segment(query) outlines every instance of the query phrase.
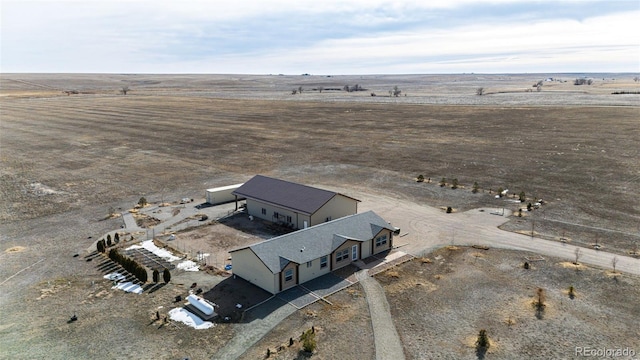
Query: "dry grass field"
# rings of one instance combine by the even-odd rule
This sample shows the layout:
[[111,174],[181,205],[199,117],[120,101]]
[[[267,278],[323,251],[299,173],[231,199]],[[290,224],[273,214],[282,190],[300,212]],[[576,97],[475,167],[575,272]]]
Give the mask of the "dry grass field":
[[[324,76],[84,75],[1,74],[0,81],[0,303],[0,357],[26,354],[25,358],[67,358],[91,355],[117,358],[151,353],[165,359],[189,355],[197,359],[214,353],[232,333],[221,327],[196,340],[194,332],[149,329],[147,317],[156,304],[165,303],[180,286],[138,296],[109,292],[96,301],[101,275],[92,264],[71,256],[84,252],[98,236],[121,226],[122,219],[106,219],[109,209],[129,209],[143,195],[150,201],[202,196],[204,189],[241,182],[258,173],[282,177],[295,181],[383,194],[437,206],[447,205],[462,210],[494,203],[491,195],[472,196],[470,189],[476,181],[484,191],[502,188],[548,202],[543,211],[533,211],[504,225],[508,231],[530,231],[533,223],[538,236],[554,240],[565,235],[573,244],[587,246],[597,239],[607,252],[626,253],[640,240],[640,209],[637,186],[640,181],[640,95],[611,95],[615,91],[640,91],[640,84],[632,82],[633,74],[592,74],[594,85],[573,86],[576,74],[542,75]],[[77,309],[93,318],[79,329],[69,328],[65,321]],[[459,180],[461,189],[440,188],[436,183],[442,178]],[[562,81],[545,82],[541,92],[524,91],[549,75]],[[359,84],[367,91],[348,92],[328,89]],[[36,300],[52,284],[61,284],[46,299]],[[401,97],[388,97],[388,92],[396,84],[403,92]],[[415,183],[419,173],[435,183]],[[125,85],[131,89],[127,96],[117,93]],[[290,90],[303,86],[302,94],[292,95]],[[487,91],[482,97],[474,94],[479,86]],[[409,354],[417,345],[404,344]],[[65,90],[79,91],[67,97]]]
[[[614,279],[607,271],[584,267],[577,271],[574,266],[565,266],[560,260],[551,258],[535,263],[527,271],[523,267],[526,255],[534,258],[534,254],[501,250],[484,251],[471,248],[459,248],[455,250],[445,248],[430,254],[428,263],[416,260],[375,276],[385,287],[396,326],[401,336],[407,359],[453,358],[458,359],[476,358],[475,342],[480,329],[487,329],[491,343],[486,359],[557,359],[580,358],[575,352],[576,347],[632,348],[637,352],[640,347],[640,331],[637,326],[637,317],[640,312],[640,302],[632,300],[640,297],[640,278],[620,275]],[[544,289],[546,297],[544,310],[537,312],[533,302],[538,288]],[[567,292],[573,285],[575,297],[571,298]]]

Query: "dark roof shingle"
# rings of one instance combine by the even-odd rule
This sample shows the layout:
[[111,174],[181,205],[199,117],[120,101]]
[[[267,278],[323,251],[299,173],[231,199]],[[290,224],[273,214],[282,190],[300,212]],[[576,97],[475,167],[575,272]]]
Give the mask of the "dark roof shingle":
[[313,214],[337,194],[337,193],[304,185],[260,175],[256,175],[232,193],[236,195],[261,201],[287,208],[309,215]]

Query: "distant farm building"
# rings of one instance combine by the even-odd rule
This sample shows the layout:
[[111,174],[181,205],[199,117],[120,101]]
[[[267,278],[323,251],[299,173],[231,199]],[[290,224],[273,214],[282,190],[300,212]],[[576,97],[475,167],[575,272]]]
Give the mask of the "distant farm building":
[[364,213],[347,216],[231,251],[234,274],[274,294],[316,278],[360,260],[392,248],[395,228],[371,210]]
[[215,188],[207,189],[205,195],[207,203],[214,205],[235,201],[241,200],[245,199],[232,194],[234,193],[232,192],[239,188],[243,185],[242,183],[238,184],[220,187]]
[[334,192],[291,182],[268,177],[257,175],[231,193],[239,198],[246,198],[246,206],[248,214],[254,217],[280,224],[296,229],[302,229],[357,213],[357,205],[360,201],[351,197]]

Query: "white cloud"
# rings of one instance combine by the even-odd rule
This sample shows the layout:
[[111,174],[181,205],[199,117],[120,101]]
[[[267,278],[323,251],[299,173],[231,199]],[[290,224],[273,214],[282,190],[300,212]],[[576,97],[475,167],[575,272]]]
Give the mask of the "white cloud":
[[[640,15],[639,10],[591,16],[539,16],[532,8],[548,13],[554,6],[584,4],[573,1],[544,1],[535,3],[513,0],[491,1],[454,0],[444,1],[326,0],[322,1],[280,0],[192,1],[188,2],[119,0],[113,1],[4,1],[2,16],[2,71],[101,72],[141,72],[288,73],[482,72],[546,71],[639,71],[640,46],[634,25]],[[509,13],[492,15],[493,7],[466,22],[467,12],[482,8],[483,4],[508,8]],[[607,67],[599,70],[593,66]]]

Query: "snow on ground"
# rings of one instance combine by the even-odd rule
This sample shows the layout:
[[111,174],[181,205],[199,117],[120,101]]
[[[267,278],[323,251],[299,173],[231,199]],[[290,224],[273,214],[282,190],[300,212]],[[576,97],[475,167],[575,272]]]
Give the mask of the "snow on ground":
[[186,271],[199,271],[199,269],[198,264],[190,260],[186,260],[176,265],[176,268]]
[[153,242],[153,240],[148,240],[141,243],[141,245],[133,245],[124,250],[144,248],[149,251],[162,258],[166,259],[170,262],[181,259],[173,255],[173,254],[166,250],[158,248]]
[[112,287],[112,289],[116,288],[124,291],[132,293],[140,294],[144,291],[140,285],[135,284],[131,282],[121,282]]
[[125,279],[125,276],[117,272],[113,272],[115,273],[110,273],[104,276],[104,278],[109,280],[116,281],[121,281]]
[[131,282],[122,282],[125,280],[125,276],[117,272],[105,274],[104,278],[116,282],[112,289],[119,289],[128,292],[139,294],[143,293],[143,288],[139,285],[135,284]]
[[175,308],[168,312],[171,320],[178,321],[196,329],[205,329],[213,327],[214,325],[212,322],[204,321],[197,316],[186,310],[182,308]]

